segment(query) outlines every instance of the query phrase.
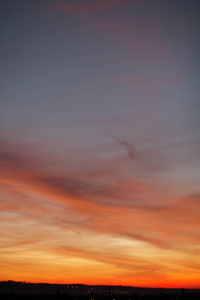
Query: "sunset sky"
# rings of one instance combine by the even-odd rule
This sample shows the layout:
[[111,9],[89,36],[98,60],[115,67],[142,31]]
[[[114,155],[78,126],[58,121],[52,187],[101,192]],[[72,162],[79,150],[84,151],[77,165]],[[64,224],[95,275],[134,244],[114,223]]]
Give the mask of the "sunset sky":
[[0,0],[0,149],[0,280],[59,283],[72,283],[166,287],[200,288],[200,87],[199,82],[200,60],[200,23],[199,18],[200,0]]

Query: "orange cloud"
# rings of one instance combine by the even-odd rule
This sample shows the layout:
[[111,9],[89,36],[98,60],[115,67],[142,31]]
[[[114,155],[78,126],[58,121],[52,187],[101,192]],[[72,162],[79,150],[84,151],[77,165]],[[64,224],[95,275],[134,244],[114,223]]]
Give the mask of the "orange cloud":
[[[0,174],[1,196],[1,244],[0,249],[4,262],[1,266],[2,271],[6,269],[5,261],[11,271],[6,273],[7,279],[12,273],[15,278],[37,281],[41,280],[56,281],[60,281],[62,276],[69,269],[74,279],[90,283],[97,283],[104,280],[114,283],[129,283],[134,280],[145,283],[151,275],[153,286],[176,281],[176,277],[182,272],[187,271],[191,276],[193,272],[194,282],[199,270],[199,245],[198,232],[200,224],[198,213],[199,201],[199,195],[197,194],[180,197],[142,179],[135,176],[124,179],[120,177],[121,167],[112,169],[111,163],[108,174],[102,166],[91,173],[87,171],[77,173],[72,170],[64,173],[47,169],[45,163],[41,168],[42,155],[38,156],[4,144],[0,156],[1,170]],[[134,152],[130,159],[135,159],[135,149],[120,139],[119,145]],[[85,268],[88,264],[88,271],[91,275],[85,274]],[[17,275],[17,268],[22,268],[21,273]],[[43,272],[44,276],[39,276],[39,269]],[[140,158],[137,162],[144,168]],[[117,174],[120,179],[113,180]],[[79,268],[80,277],[76,277]],[[138,155],[143,158],[137,151],[136,160]],[[109,275],[105,278],[105,271]],[[52,161],[53,157],[46,159]],[[30,270],[26,267],[28,262]],[[57,261],[57,266],[52,262]],[[49,271],[54,268],[54,273]],[[115,166],[117,161],[115,157]]]

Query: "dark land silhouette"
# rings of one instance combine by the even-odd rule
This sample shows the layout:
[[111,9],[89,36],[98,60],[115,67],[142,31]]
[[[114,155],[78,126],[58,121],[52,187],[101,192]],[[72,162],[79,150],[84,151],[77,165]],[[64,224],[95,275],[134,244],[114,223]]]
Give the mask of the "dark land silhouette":
[[146,299],[153,300],[151,299],[176,300],[200,300],[200,289],[183,289],[151,288],[147,288],[124,286],[117,286],[95,285],[73,284],[58,284],[36,283],[19,282],[11,281],[2,281],[0,284],[0,299],[5,300],[16,299],[25,300],[29,299],[32,300],[39,299],[37,300],[43,299],[54,300],[52,299],[60,300],[64,299],[69,300],[125,300]]

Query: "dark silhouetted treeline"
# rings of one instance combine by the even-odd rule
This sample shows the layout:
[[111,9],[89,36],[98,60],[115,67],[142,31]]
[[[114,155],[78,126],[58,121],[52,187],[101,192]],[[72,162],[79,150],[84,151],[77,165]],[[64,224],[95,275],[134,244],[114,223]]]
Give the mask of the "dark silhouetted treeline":
[[93,295],[88,296],[84,295],[80,295],[76,297],[75,299],[73,295],[66,294],[57,292],[59,293],[53,294],[34,295],[30,295],[14,294],[15,293],[7,294],[1,294],[0,292],[0,299],[3,300],[140,300],[192,300],[199,300],[200,298],[200,293],[191,293],[183,295],[171,295],[167,294],[155,295],[145,295],[135,294],[127,296],[119,296],[115,297],[114,295],[101,296]]
[[151,288],[143,288],[123,286],[109,286],[95,285],[73,284],[56,284],[36,283],[36,284],[24,282],[5,281],[0,283],[0,300],[139,300],[137,299],[146,300],[162,300],[200,300],[200,290],[188,289],[173,289]]

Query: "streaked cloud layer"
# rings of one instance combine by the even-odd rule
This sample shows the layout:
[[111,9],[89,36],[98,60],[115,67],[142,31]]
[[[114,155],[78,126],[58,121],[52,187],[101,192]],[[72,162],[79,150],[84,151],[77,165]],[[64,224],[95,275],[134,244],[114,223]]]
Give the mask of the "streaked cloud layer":
[[199,24],[197,12],[198,1],[167,1],[88,1],[13,1],[2,3],[2,84],[0,118],[1,129],[0,138],[0,279],[39,282],[56,282],[102,284],[122,284],[138,286],[200,287],[200,198],[199,181],[200,177],[199,152],[200,147],[198,65],[199,38],[198,34]]

